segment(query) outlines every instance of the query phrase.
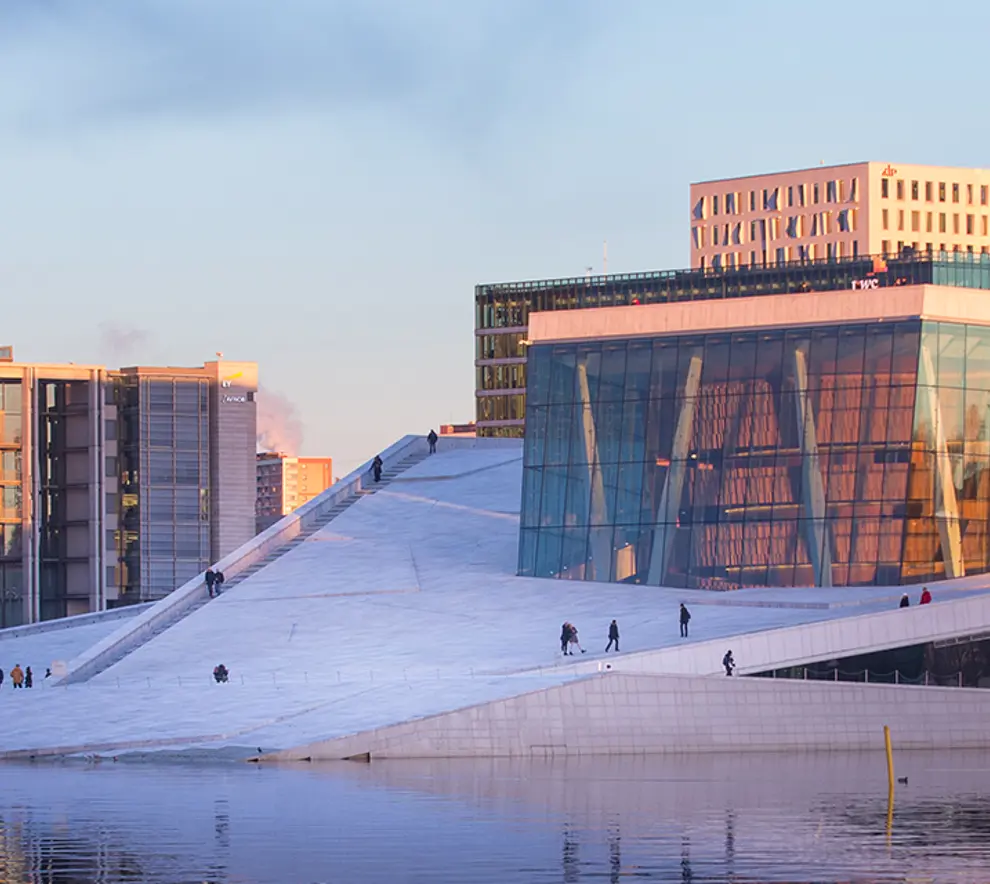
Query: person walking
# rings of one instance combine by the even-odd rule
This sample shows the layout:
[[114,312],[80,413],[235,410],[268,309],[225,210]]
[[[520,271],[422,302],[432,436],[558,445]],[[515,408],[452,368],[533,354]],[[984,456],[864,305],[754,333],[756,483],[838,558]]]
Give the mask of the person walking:
[[735,666],[735,661],[731,649],[726,652],[723,658],[722,663],[725,669],[726,676],[732,676]]
[[571,627],[569,623],[565,621],[562,625],[560,638],[562,655],[568,655],[568,647],[570,636],[570,631]]
[[608,634],[608,644],[605,650],[607,654],[614,643],[616,652],[619,653],[619,630],[617,625],[617,621],[614,618],[609,625]]
[[221,589],[225,581],[225,577],[223,573],[220,569],[217,569],[215,573],[214,586],[213,588],[215,596],[219,596],[221,592]]
[[25,672],[25,688],[33,688],[33,675],[31,667],[27,665]]
[[427,439],[429,446],[429,453],[432,454],[436,453],[436,449],[438,437],[435,431],[431,429],[427,437]]
[[904,593],[900,599],[899,608],[906,608],[910,606],[910,602],[908,594]]
[[214,589],[216,574],[212,569],[209,569],[205,572],[204,579],[208,589],[209,597],[214,598]]
[[374,480],[377,484],[381,479],[383,467],[383,462],[380,456],[376,455],[372,463],[371,469]]
[[[578,630],[573,624],[569,624],[570,628],[569,645],[577,647],[583,655],[586,651],[580,645],[578,637]],[[573,655],[573,651],[571,651],[571,655]]]
[[920,604],[925,605],[931,603],[932,599],[932,595],[927,587],[923,587],[920,599]]
[[10,676],[14,689],[23,688],[24,674],[19,664],[15,664],[15,667],[10,671]]
[[226,683],[229,679],[229,671],[223,663],[219,663],[213,670],[213,676],[217,684],[218,683]]
[[691,615],[684,603],[681,602],[679,612],[680,634],[681,637],[688,637],[688,624],[691,618]]

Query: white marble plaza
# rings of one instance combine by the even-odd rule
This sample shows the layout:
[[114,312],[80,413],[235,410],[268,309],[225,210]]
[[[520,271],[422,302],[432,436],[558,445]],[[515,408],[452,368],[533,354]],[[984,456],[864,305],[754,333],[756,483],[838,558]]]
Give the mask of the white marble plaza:
[[[365,497],[288,553],[86,682],[58,687],[43,684],[31,691],[0,690],[0,753],[183,751],[245,755],[271,752],[337,739],[599,677],[600,664],[614,673],[667,672],[706,679],[718,671],[723,646],[753,643],[753,658],[781,647],[795,634],[798,651],[820,639],[788,629],[829,622],[868,622],[863,642],[889,628],[881,614],[894,610],[901,588],[748,590],[725,593],[516,578],[522,445],[458,439],[404,473],[376,494]],[[17,645],[0,639],[5,670],[17,662],[39,671],[107,635],[92,625],[75,642],[66,629]],[[990,622],[990,602],[981,579],[935,585],[935,608],[945,604],[946,623],[956,630],[962,617]],[[586,655],[561,658],[557,638],[564,619],[577,624]],[[682,600],[693,610],[690,638],[678,637],[677,609]],[[622,654],[604,654],[610,619],[619,620]],[[221,661],[231,670],[230,684],[214,685],[210,672]],[[736,651],[742,672],[748,661]],[[965,614],[948,614],[966,603]]]

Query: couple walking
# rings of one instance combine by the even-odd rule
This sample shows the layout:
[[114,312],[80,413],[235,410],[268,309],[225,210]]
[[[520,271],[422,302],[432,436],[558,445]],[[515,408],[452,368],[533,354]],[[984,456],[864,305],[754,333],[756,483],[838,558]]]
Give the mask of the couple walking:
[[565,621],[562,626],[560,639],[561,643],[561,650],[564,655],[573,655],[572,647],[577,647],[583,655],[586,650],[582,648],[579,643],[577,628],[569,622]]

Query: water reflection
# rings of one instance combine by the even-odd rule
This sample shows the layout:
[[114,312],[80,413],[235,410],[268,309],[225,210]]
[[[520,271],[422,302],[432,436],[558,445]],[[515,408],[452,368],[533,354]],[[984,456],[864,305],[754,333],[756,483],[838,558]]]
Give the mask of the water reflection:
[[990,757],[982,753],[900,753],[897,770],[909,776],[909,785],[898,787],[889,842],[883,753],[853,755],[579,759],[539,762],[487,761],[434,761],[280,768],[132,764],[0,767],[0,881],[11,884],[64,884],[140,882],[234,884],[279,882],[548,882],[647,881],[716,882],[985,882],[990,875]]

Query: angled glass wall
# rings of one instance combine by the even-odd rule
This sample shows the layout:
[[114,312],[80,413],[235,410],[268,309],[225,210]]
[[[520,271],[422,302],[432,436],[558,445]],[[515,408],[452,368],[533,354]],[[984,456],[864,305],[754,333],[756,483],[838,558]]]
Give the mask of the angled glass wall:
[[769,585],[862,585],[910,582],[988,571],[987,519],[990,496],[990,329],[908,321],[842,326],[534,346],[530,352],[519,572],[524,575],[716,589]]

